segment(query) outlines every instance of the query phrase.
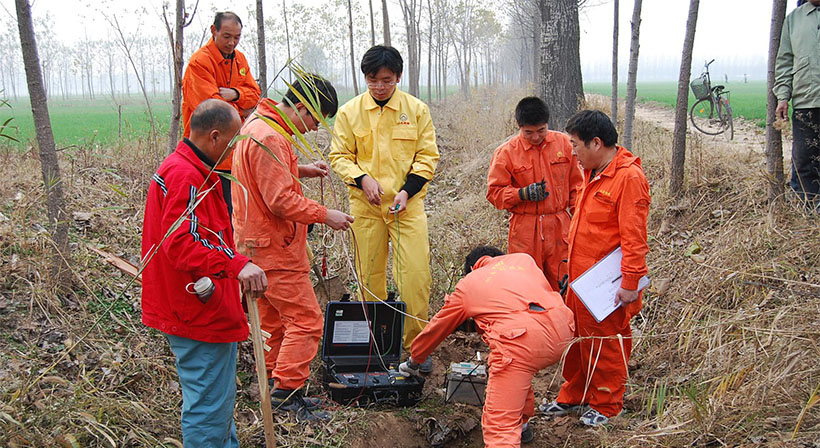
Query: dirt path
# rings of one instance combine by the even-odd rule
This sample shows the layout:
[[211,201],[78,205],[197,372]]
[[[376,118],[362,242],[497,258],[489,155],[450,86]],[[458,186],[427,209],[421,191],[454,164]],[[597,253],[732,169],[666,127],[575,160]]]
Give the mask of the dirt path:
[[[704,143],[715,145],[727,149],[732,149],[745,152],[753,151],[765,154],[765,130],[757,126],[754,122],[736,117],[734,119],[734,138],[730,141],[723,135],[712,136],[700,133],[692,126],[687,115],[687,122],[689,131],[700,137]],[[670,132],[674,130],[675,110],[661,103],[639,103],[636,108],[636,115],[638,119],[651,123]]]

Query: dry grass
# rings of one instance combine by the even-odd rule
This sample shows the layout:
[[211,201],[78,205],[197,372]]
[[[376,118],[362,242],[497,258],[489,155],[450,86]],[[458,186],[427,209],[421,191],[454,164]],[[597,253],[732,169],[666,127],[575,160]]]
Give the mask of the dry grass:
[[[688,154],[687,189],[681,200],[672,200],[667,189],[671,142],[670,133],[641,120],[637,121],[635,152],[640,155],[652,188],[650,273],[654,283],[646,295],[644,311],[633,321],[637,336],[627,392],[627,412],[607,430],[587,431],[570,424],[565,436],[567,445],[626,446],[815,446],[820,436],[820,415],[815,405],[820,375],[817,344],[820,320],[820,242],[816,220],[788,202],[767,205],[763,154],[728,150],[716,142],[692,137]],[[46,221],[38,162],[30,155],[7,154],[0,168],[0,222],[0,446],[178,446],[180,395],[172,358],[165,339],[139,323],[139,289],[87,250],[85,244],[99,244],[131,261],[137,260],[144,197],[154,158],[136,144],[123,148],[82,148],[61,155],[72,210],[93,213],[89,227],[74,226],[71,233],[74,280],[70,294],[57,295],[48,289],[45,277],[51,244],[41,229]],[[486,171],[493,148],[515,130],[510,113],[521,92],[489,92],[469,102],[455,98],[433,110],[443,157],[427,199],[433,258],[434,310],[459,276],[464,250],[476,244],[505,244],[507,226],[504,213],[493,209],[484,198]],[[277,426],[280,446],[375,446],[384,441],[408,440],[406,447],[423,444],[420,426],[425,417],[453,413],[432,393],[419,410],[383,411],[340,409],[329,424],[309,428],[281,418]],[[241,346],[237,422],[242,446],[260,446],[262,429],[249,344]],[[333,270],[349,281],[345,258],[338,243],[327,253]],[[539,421],[536,428],[543,434],[564,423]],[[478,446],[474,435],[461,446]],[[343,204],[344,187],[334,184]],[[312,183],[307,190],[315,197],[319,189]],[[64,361],[56,362],[77,342]],[[319,392],[314,377],[310,392]]]

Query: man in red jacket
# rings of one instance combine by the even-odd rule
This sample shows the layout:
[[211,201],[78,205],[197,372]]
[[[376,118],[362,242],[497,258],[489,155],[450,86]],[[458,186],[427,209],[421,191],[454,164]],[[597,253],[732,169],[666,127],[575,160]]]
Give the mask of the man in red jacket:
[[602,425],[622,411],[628,365],[632,345],[631,318],[639,312],[642,306],[638,282],[648,271],[645,258],[648,251],[647,224],[650,202],[649,186],[638,158],[621,146],[616,145],[618,134],[609,117],[601,111],[584,110],[570,118],[566,126],[575,153],[584,171],[584,179],[569,230],[568,266],[570,283],[618,247],[622,250],[620,287],[614,300],[619,307],[601,322],[597,321],[571,289],[567,291],[566,303],[575,315],[576,337],[580,338],[568,351],[563,371],[564,382],[555,401],[541,406],[541,411],[546,414],[561,415],[582,411],[581,422],[592,427]]
[[153,176],[149,187],[144,217],[142,247],[143,272],[142,323],[164,333],[176,358],[176,365],[183,397],[181,426],[184,446],[189,447],[238,447],[233,417],[236,389],[235,385],[237,342],[247,338],[249,331],[239,296],[239,285],[251,296],[260,296],[268,286],[264,271],[236,252],[230,223],[218,177],[213,168],[224,157],[223,153],[242,123],[235,109],[223,101],[213,99],[202,102],[191,117],[191,136],[180,142],[175,152],[167,157]]

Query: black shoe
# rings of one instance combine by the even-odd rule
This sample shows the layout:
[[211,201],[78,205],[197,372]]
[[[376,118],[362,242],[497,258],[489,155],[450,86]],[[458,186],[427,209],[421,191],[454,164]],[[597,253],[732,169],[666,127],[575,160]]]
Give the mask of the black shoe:
[[328,412],[317,409],[316,406],[311,407],[303,396],[300,390],[293,391],[281,389],[275,389],[271,396],[271,404],[274,412],[279,413],[295,413],[297,420],[310,421],[329,421],[331,416]]
[[521,436],[521,442],[522,444],[526,444],[531,443],[534,439],[534,434],[527,421],[522,427]]
[[[320,398],[312,397],[306,397],[302,396],[307,405],[311,409],[323,406],[323,402]],[[282,401],[280,397],[279,399],[273,394],[277,390],[274,386],[274,379],[268,380],[269,385],[269,389],[271,392],[271,397],[272,403],[277,400]],[[290,390],[279,389],[280,391],[284,391],[287,395],[283,395],[286,397],[290,394]],[[273,406],[275,409],[276,405]]]

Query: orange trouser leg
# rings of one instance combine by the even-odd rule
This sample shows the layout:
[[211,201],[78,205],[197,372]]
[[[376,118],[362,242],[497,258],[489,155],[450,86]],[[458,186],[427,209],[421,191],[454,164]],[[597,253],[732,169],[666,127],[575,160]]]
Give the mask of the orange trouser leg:
[[[570,293],[567,299],[568,305],[575,311],[576,321],[576,334],[584,339],[575,342],[568,352],[563,372],[565,382],[562,386],[557,398],[557,402],[573,404],[587,403],[593,408],[609,417],[617,415],[623,408],[623,398],[627,376],[627,367],[632,344],[630,323],[623,309],[619,309],[602,322],[598,324],[574,294]],[[618,338],[619,333],[623,338]]]
[[308,273],[284,271],[266,271],[269,287],[263,298],[258,299],[257,304],[259,308],[262,329],[272,334],[268,344],[273,349],[266,353],[266,366],[270,377],[275,379],[277,388],[290,390],[302,387],[309,376],[309,366],[316,354],[323,329],[323,317],[313,290]]
[[490,365],[490,373],[486,390],[486,398],[483,410],[482,421],[483,438],[486,447],[520,447],[522,424],[526,421],[525,416],[532,416],[534,400],[532,385],[533,374],[538,370],[524,364],[515,362],[499,367],[497,362]]
[[526,253],[532,256],[536,263],[543,272],[549,284],[555,291],[559,291],[558,282],[566,271],[566,263],[562,262],[567,258],[568,243],[567,234],[570,220],[565,212],[548,215],[532,215],[512,214],[508,239],[508,253]]

